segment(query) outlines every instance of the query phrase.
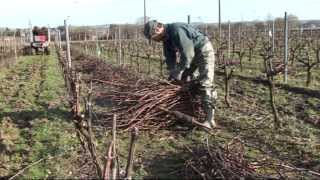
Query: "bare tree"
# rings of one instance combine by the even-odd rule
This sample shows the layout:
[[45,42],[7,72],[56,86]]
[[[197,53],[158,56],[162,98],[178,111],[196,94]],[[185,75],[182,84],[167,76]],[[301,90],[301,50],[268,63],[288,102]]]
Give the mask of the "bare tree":
[[244,49],[242,48],[241,48],[238,50],[234,52],[238,55],[240,66],[240,70],[242,73],[243,69],[243,63],[242,62],[245,55],[246,54]]
[[223,66],[221,67],[224,69],[224,73],[225,77],[224,76],[225,86],[225,101],[228,107],[231,107],[231,104],[229,100],[230,82],[231,79],[236,66],[237,65],[239,64],[239,61],[237,60],[227,58],[226,59],[224,55],[222,55],[223,62]]
[[298,55],[298,53],[303,46],[301,42],[300,44],[300,41],[295,38],[294,38],[290,40],[292,41],[291,42],[289,50],[290,50],[289,59],[289,60],[291,63],[291,65],[293,65]]
[[306,42],[305,48],[300,50],[299,54],[297,58],[298,62],[303,63],[301,64],[305,67],[307,71],[307,75],[306,86],[309,87],[311,83],[312,79],[312,70],[316,65],[320,64],[320,60],[319,56],[320,52],[320,47],[317,46],[313,48],[313,51],[315,55],[313,58],[311,53],[310,55],[310,50],[311,42]]
[[252,57],[254,53],[255,47],[256,49],[258,37],[254,37],[252,38],[247,41],[247,45],[249,49],[249,55],[248,53],[249,59],[250,62],[252,59]]
[[274,86],[273,79],[274,81],[274,76],[278,74],[280,72],[275,72],[272,66],[272,61],[273,57],[272,50],[272,46],[268,45],[270,44],[266,42],[263,44],[263,48],[260,50],[263,51],[259,54],[263,57],[264,65],[264,71],[266,75],[268,82],[269,92],[270,100],[270,104],[273,112],[274,118],[274,124],[276,129],[280,128],[281,127],[281,123],[279,117],[278,112],[275,101],[275,95]]

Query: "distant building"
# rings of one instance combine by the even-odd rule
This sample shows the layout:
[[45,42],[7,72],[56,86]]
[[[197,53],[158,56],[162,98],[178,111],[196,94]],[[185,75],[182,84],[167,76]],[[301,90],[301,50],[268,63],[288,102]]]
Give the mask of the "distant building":
[[301,21],[302,25],[302,28],[305,29],[320,29],[320,20],[308,20],[306,21]]

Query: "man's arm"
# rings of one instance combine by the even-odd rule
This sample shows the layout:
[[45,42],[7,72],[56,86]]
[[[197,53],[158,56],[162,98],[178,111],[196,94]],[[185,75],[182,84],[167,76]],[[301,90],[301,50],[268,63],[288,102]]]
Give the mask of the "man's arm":
[[165,57],[165,62],[167,66],[167,70],[170,72],[174,70],[176,67],[176,52],[174,48],[173,46],[172,48],[172,46],[168,44],[164,44],[163,49]]
[[190,68],[191,63],[193,58],[194,58],[195,53],[194,52],[194,45],[192,39],[190,39],[184,29],[180,28],[179,28],[177,32],[175,42],[178,48],[181,55],[180,60],[181,61],[177,64],[176,71],[177,71],[176,74],[181,78],[182,73],[187,69]]

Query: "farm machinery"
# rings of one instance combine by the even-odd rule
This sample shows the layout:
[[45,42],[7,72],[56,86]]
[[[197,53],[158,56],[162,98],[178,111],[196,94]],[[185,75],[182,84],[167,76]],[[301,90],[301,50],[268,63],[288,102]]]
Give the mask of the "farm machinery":
[[40,28],[36,26],[32,29],[32,36],[30,39],[31,41],[29,45],[25,47],[25,54],[32,54],[30,55],[44,53],[47,55],[51,54],[50,53],[50,49],[49,45],[50,45],[49,41],[48,28],[44,27]]

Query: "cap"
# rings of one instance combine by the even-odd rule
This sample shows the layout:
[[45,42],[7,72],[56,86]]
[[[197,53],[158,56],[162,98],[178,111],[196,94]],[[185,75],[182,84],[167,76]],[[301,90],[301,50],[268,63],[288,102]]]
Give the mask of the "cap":
[[158,23],[156,20],[150,20],[152,21],[148,21],[144,26],[144,36],[148,39],[150,40],[153,33],[154,29]]

